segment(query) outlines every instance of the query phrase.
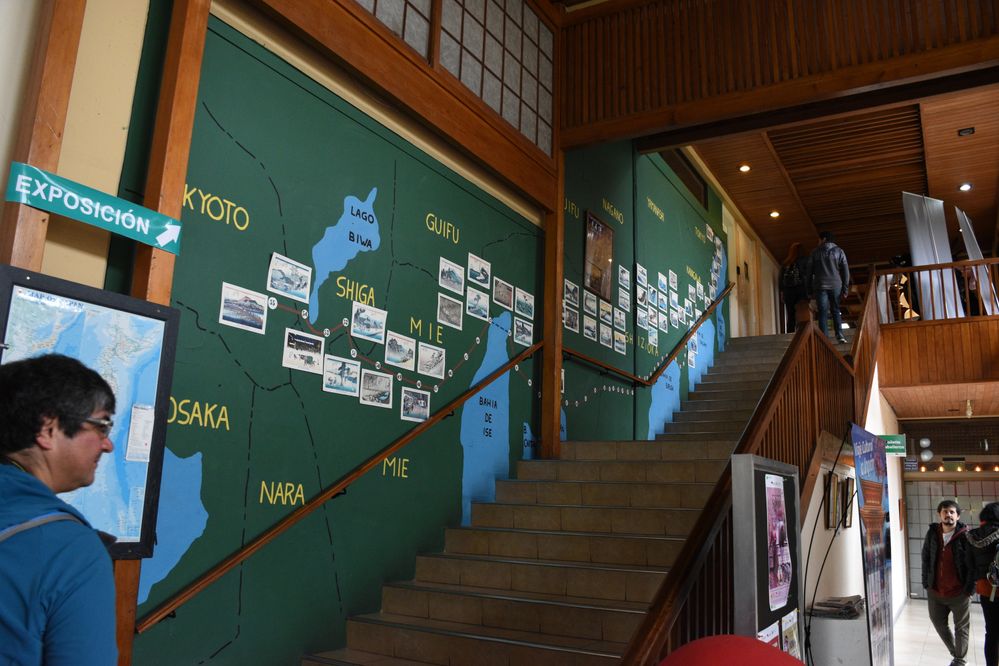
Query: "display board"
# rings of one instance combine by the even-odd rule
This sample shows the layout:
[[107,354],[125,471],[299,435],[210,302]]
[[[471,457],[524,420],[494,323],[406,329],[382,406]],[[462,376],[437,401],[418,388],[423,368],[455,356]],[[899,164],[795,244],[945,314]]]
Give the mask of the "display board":
[[[165,460],[158,555],[141,570],[139,615],[167,598],[542,337],[540,294],[543,236],[539,228],[245,36],[213,18],[209,25],[183,210],[184,250],[176,263],[172,296],[182,316]],[[382,582],[412,577],[417,553],[443,548],[443,526],[469,522],[474,501],[493,499],[495,484],[534,443],[538,390],[532,361],[523,362],[454,413],[258,553],[136,642],[137,663],[292,663],[304,652],[343,646],[347,616],[379,609]]]
[[884,441],[855,424],[851,424],[851,432],[858,487],[858,502],[861,530],[867,617],[869,629],[871,661],[873,666],[892,666],[894,662],[893,656],[890,536],[890,506],[888,494],[887,467]]
[[739,553],[733,574],[736,633],[755,637],[802,660],[803,614],[804,589],[801,563],[798,471],[796,467],[748,454],[732,455],[732,478],[733,500],[732,515],[734,552]]
[[118,539],[109,549],[115,558],[150,557],[155,540],[161,469],[179,314],[172,308],[0,264],[0,333],[3,341],[0,362],[8,363],[49,353],[57,353],[72,357],[98,372],[110,385],[117,399],[114,426],[109,434],[114,450],[102,456],[92,484],[59,496],[80,511],[94,527]]

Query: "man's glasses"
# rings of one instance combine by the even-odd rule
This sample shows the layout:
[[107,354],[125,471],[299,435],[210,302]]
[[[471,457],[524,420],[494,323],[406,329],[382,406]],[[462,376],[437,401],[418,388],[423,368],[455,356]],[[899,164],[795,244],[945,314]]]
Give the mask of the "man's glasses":
[[114,425],[113,420],[93,417],[83,418],[83,422],[93,425],[98,432],[105,438],[108,436]]

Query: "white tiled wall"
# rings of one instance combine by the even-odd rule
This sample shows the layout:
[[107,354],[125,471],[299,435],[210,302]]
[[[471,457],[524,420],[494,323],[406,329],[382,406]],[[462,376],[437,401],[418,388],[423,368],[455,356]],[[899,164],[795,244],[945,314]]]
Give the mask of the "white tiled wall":
[[962,509],[960,520],[971,527],[978,527],[978,512],[984,505],[999,499],[999,481],[991,480],[971,480],[967,481],[905,481],[908,531],[910,596],[926,599],[926,591],[922,588],[921,575],[921,550],[924,538],[929,525],[939,521],[935,511],[937,505],[945,499],[956,500]]

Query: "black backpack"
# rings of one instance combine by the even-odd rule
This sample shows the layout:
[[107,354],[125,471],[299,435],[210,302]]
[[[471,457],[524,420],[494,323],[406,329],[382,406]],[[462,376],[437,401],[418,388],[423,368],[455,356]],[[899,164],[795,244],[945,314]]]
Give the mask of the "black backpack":
[[786,290],[793,289],[800,289],[804,284],[804,279],[797,262],[794,262],[784,268],[781,278],[781,287]]

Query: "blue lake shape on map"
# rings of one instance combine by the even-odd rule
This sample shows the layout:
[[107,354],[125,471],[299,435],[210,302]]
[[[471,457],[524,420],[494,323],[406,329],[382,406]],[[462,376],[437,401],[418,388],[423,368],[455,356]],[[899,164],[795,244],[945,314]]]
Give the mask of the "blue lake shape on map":
[[196,453],[187,458],[180,458],[165,448],[157,525],[158,540],[152,558],[144,560],[141,570],[138,594],[138,604],[144,603],[148,598],[151,588],[170,573],[197,538],[201,536],[207,523],[208,515],[201,501],[202,471],[202,453]]
[[380,244],[379,225],[372,206],[377,195],[377,186],[369,192],[366,200],[362,201],[351,194],[344,198],[343,212],[337,223],[327,228],[322,238],[312,249],[312,255],[315,272],[315,278],[309,300],[309,315],[310,323],[315,323],[319,315],[319,290],[331,274],[342,270],[361,252],[376,251]]
[[[462,410],[460,440],[463,452],[462,493],[462,525],[469,525],[471,520],[471,501],[493,501],[495,497],[495,479],[509,477],[509,371],[498,379],[471,398]],[[511,326],[511,316],[508,311],[493,319],[488,329],[484,358],[472,379],[470,386],[480,381],[509,360],[507,349],[508,332]],[[492,428],[492,438],[485,435],[484,428]]]
[[675,360],[667,368],[651,388],[652,399],[648,413],[648,429],[647,440],[654,440],[657,434],[663,434],[665,423],[672,422],[674,413],[680,409],[680,392],[679,388],[680,372],[678,364]]

